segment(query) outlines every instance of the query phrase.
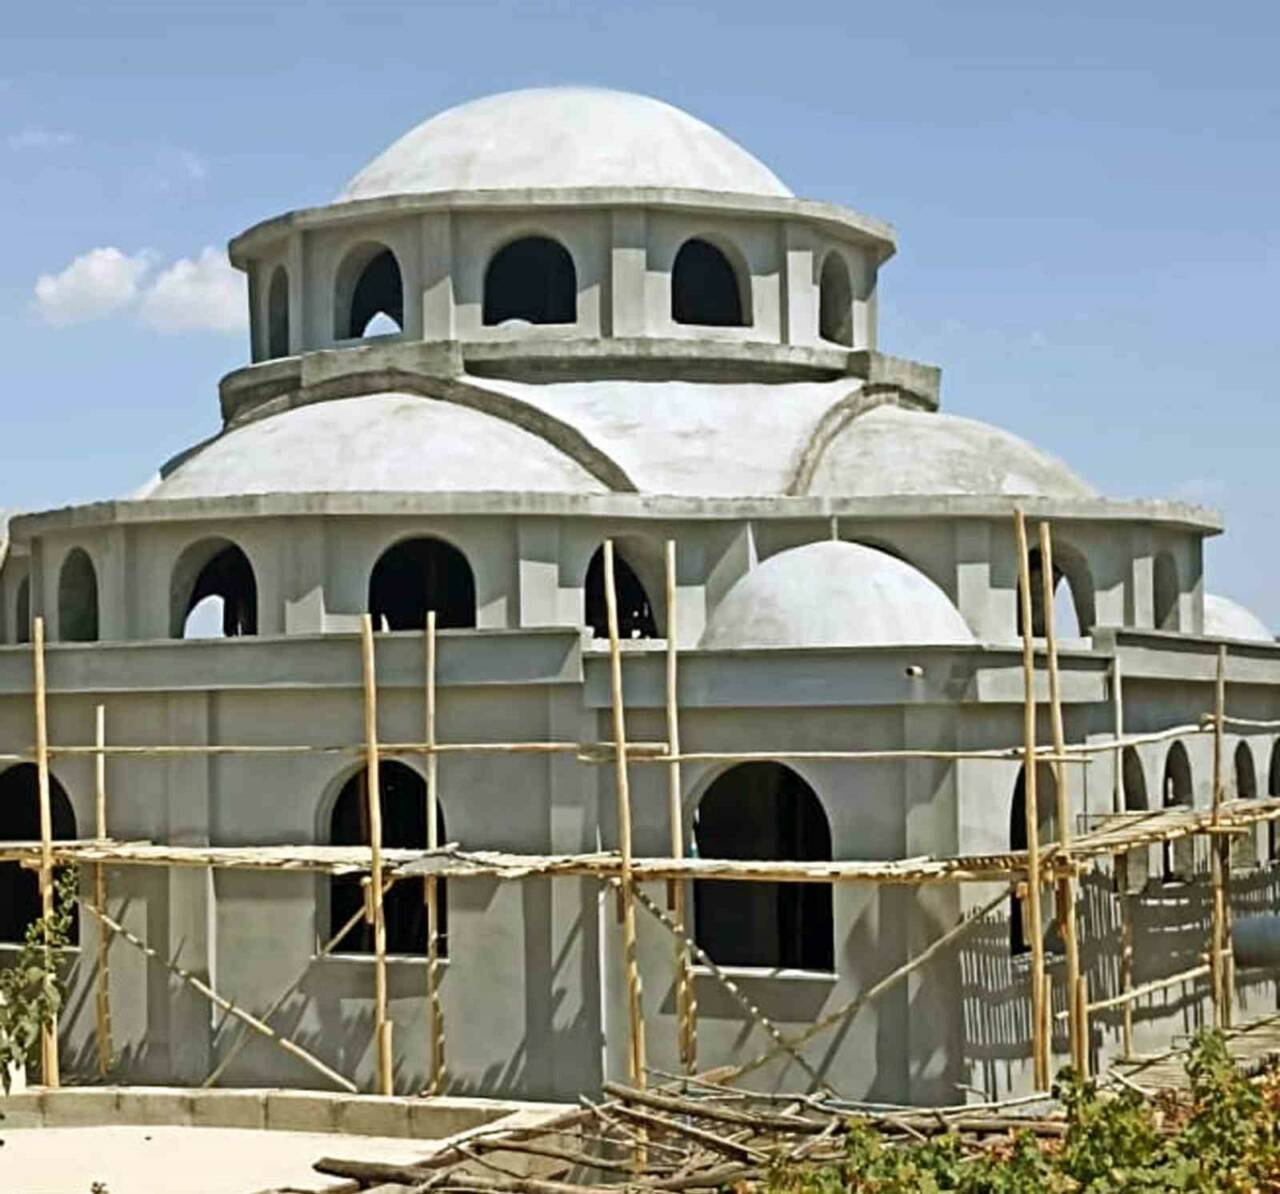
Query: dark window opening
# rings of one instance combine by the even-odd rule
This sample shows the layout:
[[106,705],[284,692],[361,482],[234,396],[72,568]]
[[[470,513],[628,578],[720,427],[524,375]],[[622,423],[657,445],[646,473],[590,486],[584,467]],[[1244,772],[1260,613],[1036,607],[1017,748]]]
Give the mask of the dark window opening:
[[257,635],[258,631],[258,607],[256,579],[249,559],[239,547],[223,539],[196,544],[184,553],[175,569],[171,632],[175,638],[233,638]]
[[274,270],[270,283],[268,298],[268,357],[277,358],[289,355],[290,330],[289,325],[289,293],[288,274],[282,265]]
[[[615,587],[617,600],[619,635],[623,639],[658,638],[659,634],[651,602],[642,582],[614,545]],[[607,609],[605,594],[604,551],[602,546],[593,554],[587,570],[584,587],[585,621],[594,638],[606,638],[608,634]]]
[[[1273,797],[1280,797],[1280,740],[1273,744],[1268,771],[1268,796]],[[1274,818],[1268,824],[1268,861],[1274,863],[1280,860],[1278,852],[1280,845],[1280,831]]]
[[[1140,758],[1135,748],[1131,746],[1123,750],[1121,758],[1121,778],[1123,807],[1126,812],[1142,812],[1149,808],[1145,777]],[[1129,892],[1140,891],[1147,879],[1148,873],[1149,849],[1144,847],[1129,852],[1120,858],[1118,867],[1124,867],[1125,889]]]
[[691,239],[684,244],[677,254],[673,265],[671,287],[672,318],[676,323],[709,326],[746,326],[743,299],[736,272],[724,253],[705,240]]
[[[0,840],[31,842],[40,840],[38,768],[31,764],[20,764],[0,773]],[[0,863],[0,942],[22,943],[28,928],[41,916],[41,902],[37,872],[16,862]],[[50,776],[51,837],[55,840],[74,840],[76,836],[75,816],[68,796],[56,777]],[[74,912],[70,941],[78,943],[78,921]]]
[[[1052,769],[1047,764],[1039,764],[1036,769],[1038,842],[1042,850],[1056,840],[1056,784]],[[1010,807],[1009,834],[1010,851],[1020,852],[1028,849],[1026,805],[1026,768],[1020,768]],[[1023,900],[1016,894],[1011,898],[1009,920],[1011,955],[1018,956],[1030,952],[1030,943],[1026,934]],[[1058,947],[1060,939],[1054,919],[1049,911],[1052,906],[1042,890],[1041,913],[1045,952],[1054,952]]]
[[1153,605],[1154,625],[1157,630],[1175,631],[1178,629],[1178,602],[1180,586],[1176,564],[1171,554],[1163,552],[1157,555],[1154,565]]
[[25,577],[18,585],[17,596],[15,606],[15,643],[20,644],[30,643],[31,629],[31,585],[29,577]]
[[837,252],[830,252],[823,264],[820,278],[819,297],[819,333],[822,339],[846,346],[853,346],[853,307],[852,290],[848,268],[843,258]]
[[[1251,750],[1246,742],[1240,741],[1237,746],[1234,757],[1235,798],[1242,800],[1254,800],[1258,796],[1256,771]],[[1236,869],[1251,869],[1258,864],[1258,839],[1256,827],[1249,827],[1249,832],[1230,838],[1230,856],[1231,866]]]
[[[389,849],[426,849],[426,781],[407,765],[393,761],[380,763],[380,806],[382,822],[382,845]],[[426,955],[429,918],[422,883],[406,879],[392,886],[383,898],[388,952],[405,955]],[[367,771],[361,770],[343,785],[330,817],[330,842],[334,845],[368,845],[370,841],[367,796]],[[364,899],[360,874],[333,876],[330,881],[330,915],[328,936],[333,937],[363,905]],[[334,945],[337,952],[373,953],[373,926],[362,918]],[[438,880],[439,954],[447,957],[448,905],[446,880]],[[437,841],[446,842],[443,811],[437,804]]]
[[334,335],[339,339],[356,339],[368,336],[397,333],[404,328],[404,298],[401,271],[396,257],[390,250],[378,245],[366,245],[349,256],[339,271],[336,303],[337,321]]
[[573,260],[565,248],[555,241],[545,237],[527,237],[508,244],[494,255],[486,270],[484,282],[483,323],[487,326],[499,325],[509,320],[517,320],[537,325],[554,324],[571,324],[576,322],[577,281]]
[[[693,882],[696,935],[698,943],[717,964],[775,968],[795,968],[827,972],[834,970],[833,892],[830,884],[775,883],[704,880]],[[740,764],[717,778],[700,801],[694,820],[693,842],[698,857],[718,859],[829,861],[832,855],[830,826],[816,794],[798,774],[779,763]]]
[[96,642],[99,637],[99,595],[96,570],[89,556],[83,549],[75,548],[68,555],[63,564],[59,579],[58,609],[59,613],[58,631],[60,640],[67,642]]
[[[1193,783],[1188,753],[1182,743],[1176,741],[1168,752],[1164,771],[1162,804],[1163,808],[1193,807]],[[1191,879],[1194,869],[1194,837],[1188,836],[1181,839],[1163,842],[1161,846],[1163,881],[1170,882]]]
[[[1095,619],[1092,579],[1085,558],[1055,543],[1053,557],[1053,607],[1055,639],[1079,638],[1090,633]],[[1046,628],[1043,567],[1040,550],[1034,547],[1028,554],[1033,637],[1044,637]],[[1019,594],[1017,605],[1016,629],[1019,636],[1023,633],[1022,602]]]
[[476,595],[473,573],[464,555],[450,544],[431,538],[417,538],[400,543],[387,550],[378,560],[371,575],[369,591],[369,608],[376,628],[389,631],[421,630],[425,627],[427,611],[434,609],[437,614],[437,626],[442,629],[475,627],[476,623]]

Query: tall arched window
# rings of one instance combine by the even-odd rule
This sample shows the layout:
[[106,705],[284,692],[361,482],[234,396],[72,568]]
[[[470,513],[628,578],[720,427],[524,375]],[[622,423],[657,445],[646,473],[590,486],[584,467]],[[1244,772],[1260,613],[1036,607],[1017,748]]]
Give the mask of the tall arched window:
[[251,563],[241,548],[225,539],[213,538],[198,542],[185,550],[176,563],[171,583],[170,632],[173,638],[230,638],[256,635],[258,631],[258,604],[256,579]]
[[853,308],[852,289],[848,267],[840,252],[833,251],[828,253],[821,270],[819,290],[819,334],[823,339],[846,346],[853,346]]
[[1178,627],[1178,603],[1180,584],[1176,562],[1170,552],[1161,552],[1156,557],[1154,563],[1153,590],[1153,600],[1154,625],[1157,630],[1176,631]]
[[[33,764],[21,764],[0,772],[0,840],[32,842],[40,840],[38,770]],[[21,943],[29,926],[41,916],[41,904],[37,873],[14,862],[0,863],[0,943]],[[70,800],[56,777],[50,776],[51,837],[55,840],[73,840],[76,836],[75,816]],[[77,940],[77,923],[73,920],[72,941]]]
[[[1095,620],[1095,599],[1092,575],[1086,558],[1068,545],[1055,542],[1053,546],[1053,577],[1055,637],[1065,639],[1080,637],[1091,633]],[[1031,594],[1033,636],[1040,637],[1045,634],[1045,617],[1043,583],[1043,565],[1039,548],[1034,548],[1028,554]],[[1020,599],[1017,605],[1017,634],[1022,634],[1022,609]]]
[[[1124,811],[1129,812],[1142,812],[1149,808],[1146,780],[1140,757],[1134,746],[1124,748],[1121,758],[1121,777]],[[1149,849],[1145,847],[1130,852],[1122,859],[1127,872],[1127,891],[1134,892],[1141,890],[1148,876]]]
[[277,358],[289,355],[290,328],[289,323],[289,284],[287,270],[282,264],[274,270],[270,282],[268,296],[268,357]]
[[705,240],[694,238],[685,242],[677,254],[673,266],[671,284],[671,316],[675,323],[708,326],[747,326],[750,322],[745,313],[749,310],[737,273],[727,257],[720,249]]
[[87,552],[80,548],[74,548],[68,554],[63,563],[59,579],[58,609],[59,613],[58,632],[60,640],[66,642],[93,642],[99,639],[99,595],[96,570]]
[[476,594],[473,574],[467,559],[458,549],[439,539],[424,537],[404,541],[388,549],[378,560],[371,575],[369,590],[369,606],[376,628],[383,630],[420,630],[425,627],[427,610],[435,609],[440,629],[474,627],[476,623]]
[[483,296],[483,323],[487,326],[499,325],[509,320],[517,320],[537,325],[575,323],[576,318],[577,279],[573,259],[562,245],[548,237],[532,236],[509,243],[494,255],[485,272]]
[[404,326],[404,298],[401,271],[394,252],[380,244],[372,243],[359,246],[350,252],[338,271],[335,299],[335,337],[340,340],[399,332]]
[[[1194,792],[1191,768],[1188,753],[1181,742],[1174,742],[1166,757],[1162,791],[1162,808],[1192,807],[1194,803]],[[1191,879],[1194,871],[1194,837],[1187,836],[1176,840],[1162,843],[1162,875],[1166,882]]]
[[29,577],[25,577],[19,582],[15,604],[15,630],[14,639],[17,644],[24,644],[30,642],[31,628],[31,583]]
[[[427,845],[426,820],[426,787],[424,779],[407,765],[390,760],[380,763],[380,806],[382,822],[382,845],[386,848],[425,849]],[[428,925],[422,883],[406,880],[392,886],[384,897],[387,949],[393,954],[426,954]],[[362,769],[350,778],[341,789],[330,816],[329,840],[332,845],[366,845],[370,842],[366,785],[368,772]],[[364,903],[360,874],[333,876],[330,881],[329,936],[335,935]],[[334,947],[341,953],[373,953],[373,928],[362,917]],[[438,893],[440,954],[447,955],[447,882],[441,879],[437,886]],[[442,808],[437,804],[437,841],[447,842]]]
[[[1052,768],[1045,764],[1039,764],[1036,769],[1038,842],[1042,847],[1056,841],[1056,784]],[[1011,851],[1020,852],[1028,848],[1026,812],[1026,781],[1025,768],[1020,768],[1011,801],[1009,819],[1009,842]],[[1026,935],[1022,900],[1016,895],[1011,898],[1009,921],[1011,954],[1015,956],[1030,952],[1030,942]],[[1056,940],[1052,916],[1042,915],[1043,934],[1047,950]]]
[[[620,638],[658,638],[659,634],[651,601],[641,580],[615,544],[614,559],[619,631]],[[591,629],[593,638],[605,638],[608,634],[607,612],[604,578],[604,551],[603,546],[593,554],[586,573],[584,589],[585,623]]]
[[[703,879],[693,884],[696,937],[700,946],[719,964],[777,968],[795,968],[830,972],[834,967],[832,892],[830,884],[745,882]],[[693,837],[696,855],[703,858],[826,861],[832,858],[831,834],[826,814],[811,787],[796,772],[778,763],[756,762],[735,766],[715,780],[702,798],[694,818]]]
[[[1257,779],[1252,753],[1247,742],[1239,741],[1234,756],[1234,782],[1236,799],[1252,800],[1257,798]],[[1231,860],[1234,867],[1242,869],[1252,868],[1258,863],[1257,838],[1252,828],[1249,833],[1231,837]]]

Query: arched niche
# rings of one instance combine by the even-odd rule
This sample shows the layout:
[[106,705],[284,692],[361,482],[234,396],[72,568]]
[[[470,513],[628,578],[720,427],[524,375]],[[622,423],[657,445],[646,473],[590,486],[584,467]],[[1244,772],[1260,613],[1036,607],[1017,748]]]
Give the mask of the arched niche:
[[498,326],[510,321],[539,325],[574,324],[577,319],[577,279],[573,258],[561,243],[546,236],[527,236],[509,243],[496,252],[486,267],[483,286],[483,323],[487,326]]
[[[1091,570],[1085,555],[1069,545],[1055,541],[1052,547],[1055,637],[1061,639],[1079,638],[1091,634],[1096,621],[1095,589]],[[1044,637],[1046,628],[1044,593],[1044,566],[1039,548],[1033,548],[1028,554],[1033,637]],[[1016,627],[1018,635],[1023,634],[1021,599],[1017,603]]]
[[[1194,803],[1194,784],[1189,755],[1182,742],[1174,742],[1167,753],[1162,782],[1162,808],[1192,808]],[[1194,871],[1194,837],[1188,836],[1161,844],[1162,877],[1165,882],[1186,881],[1192,878]]]
[[750,287],[724,251],[706,239],[692,238],[684,242],[676,255],[671,274],[671,315],[675,323],[687,325],[733,327],[750,326]]
[[401,332],[404,325],[404,289],[400,265],[394,253],[382,243],[368,242],[350,250],[337,271],[334,298],[335,338],[339,340],[358,339],[367,336]]
[[238,545],[223,537],[210,537],[189,546],[178,559],[172,575],[170,597],[170,635],[174,638],[231,638],[257,635],[258,629],[258,594],[255,573],[249,558]]
[[431,537],[419,537],[402,541],[387,549],[378,559],[370,575],[368,605],[376,629],[390,631],[421,630],[425,627],[427,610],[435,610],[439,629],[470,628],[476,625],[476,592],[473,571],[463,552],[443,540]]
[[[1042,763],[1036,767],[1036,798],[1038,842],[1042,849],[1056,841],[1056,783],[1052,767]],[[1026,766],[1019,769],[1010,804],[1009,821],[1009,847],[1014,853],[1028,849]],[[1023,900],[1016,895],[1010,899],[1009,926],[1011,955],[1019,956],[1030,951],[1030,940],[1026,933]],[[1054,949],[1058,940],[1050,903],[1043,891],[1041,898],[1042,932],[1046,950]]]
[[1172,553],[1165,551],[1157,554],[1154,561],[1153,574],[1153,618],[1155,630],[1174,631],[1179,630],[1179,606],[1180,582],[1177,565]]
[[[831,884],[745,882],[707,879],[693,882],[695,936],[698,943],[717,964],[830,972],[834,969],[834,934]],[[831,830],[825,811],[810,785],[796,772],[777,762],[753,762],[736,765],[715,779],[700,800],[693,821],[693,842],[697,857],[716,859],[828,861],[832,858]]]
[[290,349],[289,281],[287,271],[283,265],[278,265],[272,273],[268,293],[268,316],[267,320],[268,358],[288,357]]
[[61,642],[94,642],[99,639],[100,623],[99,590],[96,569],[88,553],[83,548],[73,548],[64,559],[59,575],[58,598],[58,635]]
[[[386,759],[379,766],[379,805],[382,823],[382,847],[389,849],[425,849],[428,844],[426,828],[426,784],[422,776],[406,764]],[[392,886],[383,898],[388,952],[403,955],[423,955],[427,952],[428,916],[422,883],[406,880]],[[367,792],[368,772],[362,767],[343,784],[329,815],[328,840],[332,845],[368,845],[370,841]],[[329,926],[327,936],[335,936],[364,904],[360,874],[334,875],[329,882]],[[361,917],[333,947],[339,952],[363,954],[373,953],[373,927]],[[448,908],[447,881],[437,882],[439,953],[446,957]],[[447,842],[442,805],[437,804],[437,842]]]
[[[619,636],[623,639],[640,639],[661,637],[655,607],[641,573],[654,584],[659,578],[642,544],[614,542],[615,589],[617,598]],[[596,639],[606,638],[608,633],[603,544],[591,557],[584,580],[584,623]]]
[[[39,841],[41,836],[39,802],[39,772],[34,764],[19,764],[0,772],[0,841]],[[0,943],[22,943],[29,926],[41,916],[41,902],[37,872],[16,862],[0,862]],[[67,793],[56,777],[50,775],[51,837],[55,840],[74,840],[77,835],[74,811]],[[72,941],[78,940],[78,921],[73,918]]]
[[819,284],[819,335],[823,340],[849,347],[853,346],[853,293],[849,269],[842,255],[834,250],[827,254],[822,265]]

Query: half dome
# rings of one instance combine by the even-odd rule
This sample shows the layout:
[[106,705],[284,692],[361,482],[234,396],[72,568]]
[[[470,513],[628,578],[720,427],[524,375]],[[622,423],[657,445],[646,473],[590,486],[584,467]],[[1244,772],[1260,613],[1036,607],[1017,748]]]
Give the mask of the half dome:
[[779,552],[745,575],[729,591],[714,612],[702,636],[700,647],[720,649],[767,647],[830,647],[896,645],[951,645],[973,643],[973,635],[957,609],[940,587],[912,566],[886,553],[860,544],[841,541],[821,541]]
[[396,194],[452,191],[603,187],[693,189],[783,197],[793,194],[764,164],[719,131],[672,106],[650,97],[611,90],[581,87],[551,87],[516,91],[489,96],[448,109],[412,129],[358,173],[336,197],[339,202]]
[[940,413],[914,411],[887,404],[855,418],[825,446],[806,492],[816,495],[845,496],[959,494],[1085,498],[1097,496],[1094,490],[1058,459],[1006,431],[975,420]]
[[1225,596],[1206,593],[1204,597],[1204,634],[1208,637],[1274,643],[1275,637],[1262,620],[1246,607]]

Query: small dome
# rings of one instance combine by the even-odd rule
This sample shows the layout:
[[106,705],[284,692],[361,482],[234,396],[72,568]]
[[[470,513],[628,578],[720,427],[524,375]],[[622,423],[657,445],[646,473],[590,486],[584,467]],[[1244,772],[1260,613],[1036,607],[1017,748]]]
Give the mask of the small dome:
[[1010,433],[979,421],[940,413],[914,411],[887,404],[855,418],[826,446],[807,491],[814,495],[849,496],[950,494],[1075,497],[1096,497],[1095,491],[1060,461]]
[[1251,641],[1274,642],[1276,638],[1260,618],[1244,606],[1224,596],[1206,593],[1204,597],[1204,634],[1208,637]]
[[584,87],[553,87],[508,92],[468,102],[435,115],[406,134],[355,176],[336,198],[340,202],[395,194],[498,189],[607,187],[696,189],[784,197],[792,194],[766,166],[716,129],[661,101],[636,94]]
[[601,493],[606,487],[574,460],[541,437],[494,416],[443,401],[392,393],[328,401],[301,407],[243,425],[216,438],[185,459],[161,481],[140,493],[139,497],[169,499],[270,493],[519,491]]
[[772,647],[840,647],[847,646],[961,644],[974,642],[970,629],[942,589],[912,566],[884,552],[859,544],[840,541],[821,541],[777,553],[744,576],[730,590],[713,614],[699,644],[708,648]]

